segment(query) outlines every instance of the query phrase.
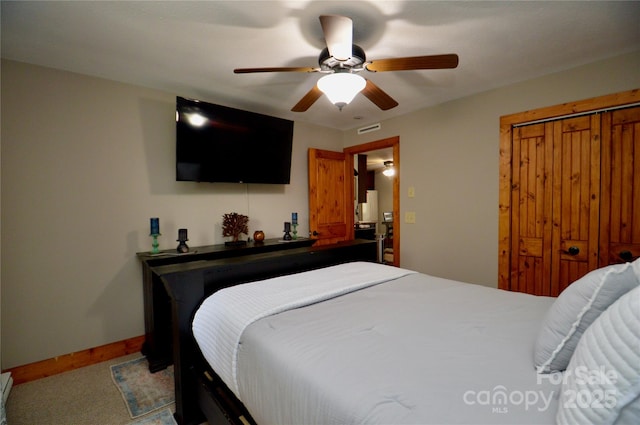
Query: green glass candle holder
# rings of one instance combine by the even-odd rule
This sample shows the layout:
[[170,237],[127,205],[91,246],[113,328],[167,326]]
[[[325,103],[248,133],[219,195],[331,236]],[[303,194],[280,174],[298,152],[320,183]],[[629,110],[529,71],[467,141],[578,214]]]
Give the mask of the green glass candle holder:
[[158,232],[157,234],[153,234],[149,235],[152,237],[152,248],[151,253],[155,254],[159,253],[159,247],[158,236],[160,236],[160,234]]

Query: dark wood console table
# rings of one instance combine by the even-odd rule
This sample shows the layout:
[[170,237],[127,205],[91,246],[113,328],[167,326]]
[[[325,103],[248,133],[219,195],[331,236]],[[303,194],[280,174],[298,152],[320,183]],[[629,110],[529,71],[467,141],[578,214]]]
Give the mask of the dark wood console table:
[[164,250],[157,254],[149,252],[141,252],[136,255],[142,263],[145,331],[145,340],[142,351],[147,358],[150,372],[154,372],[164,369],[172,363],[172,324],[170,299],[158,275],[152,272],[152,268],[156,267],[223,259],[311,246],[316,240],[305,238],[301,238],[291,241],[284,241],[277,239],[268,239],[262,242],[252,242],[242,246],[228,246],[221,244],[197,247],[190,247],[190,253],[178,254],[176,249]]

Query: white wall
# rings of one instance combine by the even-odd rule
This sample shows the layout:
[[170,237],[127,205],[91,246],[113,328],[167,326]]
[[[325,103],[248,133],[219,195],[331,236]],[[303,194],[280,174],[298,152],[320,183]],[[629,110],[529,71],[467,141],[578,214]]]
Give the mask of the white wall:
[[2,369],[12,367],[137,336],[144,334],[141,270],[135,252],[150,250],[149,217],[159,217],[162,235],[159,239],[161,249],[176,248],[177,228],[188,228],[190,246],[222,243],[221,218],[224,213],[235,211],[249,215],[250,234],[257,229],[264,230],[267,238],[281,237],[284,221],[290,220],[292,211],[298,211],[300,219],[299,235],[308,234],[307,147],[341,150],[341,132],[300,123],[295,123],[291,185],[202,184],[175,181],[175,94],[162,92],[91,77],[3,60],[2,67],[1,191],[2,195],[2,297],[1,301]]
[[[578,68],[479,94],[382,122],[382,130],[358,136],[355,130],[345,132],[345,146],[357,145],[393,136],[400,136],[400,207],[402,220],[406,211],[416,212],[416,224],[403,224],[393,232],[401,235],[401,266],[443,277],[497,287],[499,142],[499,117],[504,115],[617,92],[640,88],[640,51]],[[407,189],[411,186],[415,187],[415,198],[408,198]]]

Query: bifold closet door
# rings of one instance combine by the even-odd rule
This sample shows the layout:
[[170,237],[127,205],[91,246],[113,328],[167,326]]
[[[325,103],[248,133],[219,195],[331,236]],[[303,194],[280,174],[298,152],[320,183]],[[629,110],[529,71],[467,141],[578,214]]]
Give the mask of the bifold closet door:
[[565,119],[553,122],[554,130],[553,143],[554,147],[553,182],[552,240],[551,247],[551,287],[549,295],[556,296],[570,284],[598,266],[599,209],[600,201],[600,115],[593,115]]
[[553,128],[551,123],[524,126],[513,129],[512,140],[511,201],[511,239],[510,290],[540,295],[549,295],[551,288],[551,234],[552,194],[551,175],[553,171]]
[[600,186],[599,174],[600,166],[600,117],[595,115],[525,126],[514,129],[512,138],[511,237],[511,267],[510,290],[540,295],[556,296],[572,282],[598,266],[598,245]]
[[617,110],[603,115],[602,134],[602,191],[601,214],[600,250],[600,266],[604,265],[632,261],[640,257],[640,107]]
[[498,288],[540,295],[557,296],[570,284],[592,270],[611,264],[634,261],[640,257],[640,91],[633,90],[504,116],[500,120],[500,166],[498,264]]

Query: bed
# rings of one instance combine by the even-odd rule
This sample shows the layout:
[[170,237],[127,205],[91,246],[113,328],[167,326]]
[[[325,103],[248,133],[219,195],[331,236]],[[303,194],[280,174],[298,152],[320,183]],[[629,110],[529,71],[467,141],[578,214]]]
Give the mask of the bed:
[[[200,405],[212,425],[222,419],[231,423],[286,424],[318,423],[443,424],[504,424],[599,423],[636,423],[640,416],[640,324],[640,295],[637,260],[635,266],[619,265],[592,272],[562,298],[538,297],[434,277],[413,271],[369,262],[353,262],[236,286],[215,293],[203,302],[193,317],[193,334],[202,355]],[[622,325],[610,325],[627,333],[604,348],[604,358],[621,356],[623,365],[602,360],[587,367],[575,361],[573,352],[588,353],[603,349],[579,346],[589,337],[601,346],[603,336],[593,337],[591,331],[611,305],[624,297],[630,304]],[[591,379],[588,383],[596,386],[584,389],[582,381],[565,372],[570,369],[612,372],[616,379]],[[223,416],[207,402],[210,397],[227,412]],[[604,411],[597,404],[599,394],[608,395]]]

